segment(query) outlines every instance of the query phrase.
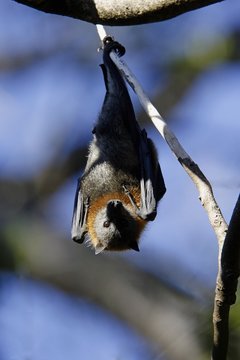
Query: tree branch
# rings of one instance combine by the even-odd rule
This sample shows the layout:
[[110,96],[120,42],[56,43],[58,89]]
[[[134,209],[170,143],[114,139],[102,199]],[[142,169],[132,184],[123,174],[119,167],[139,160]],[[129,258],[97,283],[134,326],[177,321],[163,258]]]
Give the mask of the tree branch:
[[95,24],[112,25],[118,26],[121,25],[134,25],[153,22],[161,21],[172,18],[189,11],[193,10],[219,2],[224,0],[138,0],[134,1],[130,0],[120,0],[118,1],[108,0],[28,0],[14,0],[14,1],[48,13],[52,13],[72,17]]
[[223,247],[219,249],[219,269],[217,279],[213,317],[214,339],[212,354],[212,360],[226,360],[227,356],[229,331],[228,324],[230,306],[234,304],[236,300],[236,294],[238,282],[238,278],[240,274],[240,194],[233,212]]
[[[214,335],[212,356],[212,360],[226,360],[228,345],[228,330],[229,312],[230,306],[235,302],[237,283],[240,271],[240,196],[233,213],[229,229],[227,233],[227,226],[220,209],[214,197],[211,185],[196,163],[191,158],[186,152],[169,128],[157,110],[152,104],[135,77],[124,62],[113,50],[110,54],[112,59],[124,76],[137,95],[144,109],[181,164],[196,186],[200,194],[199,198],[207,213],[211,225],[214,230],[218,240],[219,252],[219,267],[217,281],[214,312],[213,316],[214,330]],[[107,35],[102,25],[97,25],[97,29],[101,40]]]
[[[199,198],[208,216],[211,225],[214,230],[220,246],[223,244],[226,234],[227,228],[227,224],[224,219],[220,209],[214,197],[211,185],[196,163],[191,158],[179,142],[175,135],[171,131],[162,117],[150,101],[136,78],[122,59],[113,51],[109,54],[116,65],[123,74],[129,84],[137,95],[143,108],[153,123],[181,164],[196,186],[199,192]],[[107,35],[102,25],[97,25],[97,30],[101,41]]]

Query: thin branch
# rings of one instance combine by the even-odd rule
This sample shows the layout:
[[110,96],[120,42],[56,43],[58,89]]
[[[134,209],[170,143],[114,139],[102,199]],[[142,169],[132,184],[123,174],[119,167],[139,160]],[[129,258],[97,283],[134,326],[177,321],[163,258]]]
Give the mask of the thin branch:
[[134,1],[130,0],[119,0],[117,1],[111,0],[31,0],[14,0],[14,1],[48,13],[52,13],[72,17],[95,24],[112,25],[134,25],[153,22],[161,21],[172,18],[189,11],[223,1],[224,0],[138,0]]
[[[176,137],[168,127],[166,123],[155,107],[152,104],[140,85],[138,81],[123,60],[118,57],[116,53],[112,51],[110,55],[113,61],[123,74],[129,84],[137,95],[145,111],[153,123],[181,164],[196,186],[200,194],[199,198],[203,206],[207,213],[210,223],[214,230],[220,246],[223,244],[227,229],[227,225],[224,219],[220,209],[214,197],[211,185],[196,163],[189,156]],[[102,25],[97,25],[97,30],[101,41],[107,35]]]
[[212,354],[212,360],[224,360],[227,358],[228,342],[229,333],[228,324],[230,306],[234,304],[236,300],[236,294],[238,282],[238,278],[240,274],[240,196],[239,196],[230,221],[229,227],[222,250],[221,254],[215,294],[215,299],[213,316],[214,340]]
[[[214,197],[211,185],[196,163],[191,158],[180,144],[178,140],[168,127],[162,117],[154,107],[136,79],[122,59],[121,60],[113,50],[110,55],[113,60],[137,95],[144,109],[151,120],[181,164],[196,186],[200,195],[199,197],[202,204],[207,213],[210,223],[215,232],[218,241],[219,251],[218,261],[219,261],[213,320],[214,326],[214,335],[212,356],[212,360],[226,360],[228,348],[228,327],[230,306],[235,302],[238,277],[240,272],[240,196],[234,210],[228,232],[227,231],[227,226],[220,209]],[[107,35],[104,29],[101,25],[97,25],[97,30],[101,40]]]

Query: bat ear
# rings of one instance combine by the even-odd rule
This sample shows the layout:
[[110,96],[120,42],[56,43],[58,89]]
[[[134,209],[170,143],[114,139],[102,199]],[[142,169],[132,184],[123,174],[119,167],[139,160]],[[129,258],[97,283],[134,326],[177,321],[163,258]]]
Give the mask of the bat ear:
[[97,255],[104,251],[105,247],[102,245],[97,245],[97,247],[95,249],[95,255]]
[[140,251],[138,245],[137,241],[135,240],[134,240],[130,243],[129,247],[130,245],[130,248],[138,252]]

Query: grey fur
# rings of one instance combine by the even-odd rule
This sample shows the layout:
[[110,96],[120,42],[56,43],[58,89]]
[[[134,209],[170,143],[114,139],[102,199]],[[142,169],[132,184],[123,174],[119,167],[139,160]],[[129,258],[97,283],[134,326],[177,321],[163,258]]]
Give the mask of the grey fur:
[[[110,201],[98,212],[94,221],[94,230],[97,236],[98,242],[94,244],[97,254],[105,249],[112,250],[120,250],[128,248],[138,250],[137,238],[138,234],[137,218],[141,218],[147,221],[155,219],[157,203],[166,191],[164,182],[153,144],[144,130],[141,130],[136,120],[132,104],[124,81],[121,74],[112,61],[109,55],[110,51],[115,50],[121,56],[125,50],[122,46],[108,37],[104,42],[103,57],[104,62],[102,66],[106,88],[106,94],[100,115],[93,131],[93,139],[89,147],[88,159],[84,173],[78,185],[73,216],[72,237],[76,242],[83,242],[88,231],[86,220],[92,204],[104,195],[110,193],[127,194],[133,205],[126,205],[117,198]],[[132,195],[127,191],[133,187],[138,189],[141,200],[140,209],[134,202]]]

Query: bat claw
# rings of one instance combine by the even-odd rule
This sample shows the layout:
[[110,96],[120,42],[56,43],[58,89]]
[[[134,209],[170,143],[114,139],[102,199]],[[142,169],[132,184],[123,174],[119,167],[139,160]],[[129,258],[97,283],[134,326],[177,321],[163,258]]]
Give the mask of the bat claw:
[[124,55],[126,50],[125,50],[124,46],[119,43],[115,41],[114,42],[114,38],[110,36],[106,36],[103,40],[103,44],[105,51],[106,49],[109,54],[113,49],[116,52],[119,57],[120,57]]

